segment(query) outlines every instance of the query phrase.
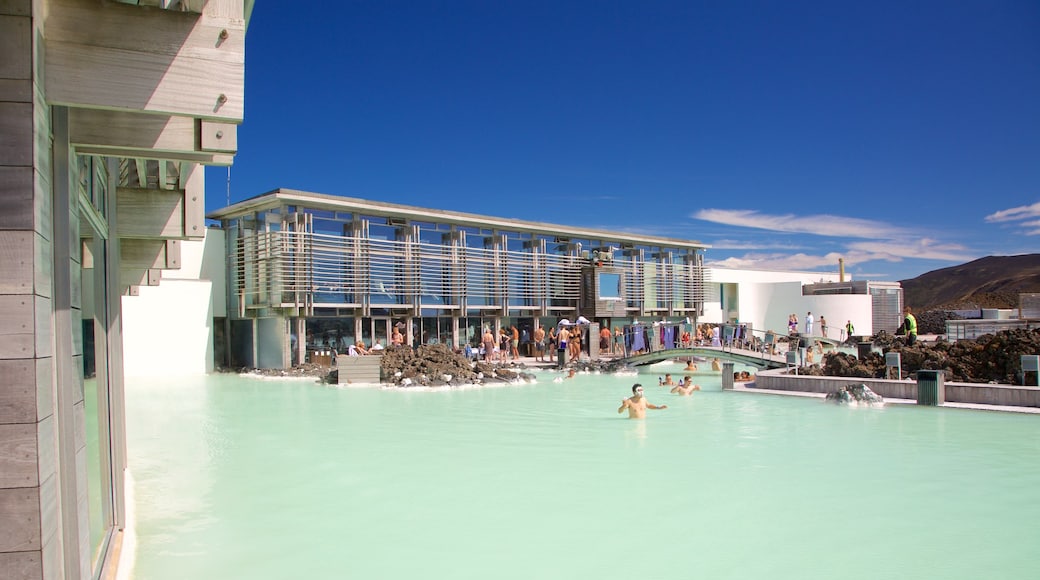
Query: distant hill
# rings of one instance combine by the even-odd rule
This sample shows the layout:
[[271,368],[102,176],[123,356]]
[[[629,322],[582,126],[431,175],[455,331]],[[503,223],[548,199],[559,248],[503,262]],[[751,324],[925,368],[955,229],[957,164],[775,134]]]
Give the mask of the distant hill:
[[1040,292],[1040,253],[1014,256],[990,256],[957,266],[932,271],[912,279],[900,281],[904,291],[904,303],[917,312],[939,309],[1015,308],[1019,306],[1018,293]]

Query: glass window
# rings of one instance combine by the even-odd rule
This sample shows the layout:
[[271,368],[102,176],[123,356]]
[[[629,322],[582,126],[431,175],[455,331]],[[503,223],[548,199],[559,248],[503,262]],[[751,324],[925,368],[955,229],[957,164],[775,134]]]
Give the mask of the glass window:
[[617,273],[599,272],[597,284],[598,288],[599,299],[621,299],[621,276]]

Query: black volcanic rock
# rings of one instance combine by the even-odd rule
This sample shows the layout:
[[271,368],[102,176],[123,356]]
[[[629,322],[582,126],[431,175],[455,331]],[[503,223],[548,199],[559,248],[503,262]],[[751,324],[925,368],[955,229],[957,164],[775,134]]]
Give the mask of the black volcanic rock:
[[[1040,354],[1040,329],[1013,329],[985,335],[973,340],[962,340],[954,343],[941,341],[932,344],[919,341],[912,346],[906,344],[903,338],[880,333],[874,337],[874,345],[884,352],[900,352],[903,372],[913,376],[920,370],[943,370],[946,381],[952,382],[1022,384],[1021,355]],[[885,357],[873,351],[861,360],[854,355],[836,352],[825,355],[823,363],[818,366],[800,369],[798,373],[813,375],[885,379]]]

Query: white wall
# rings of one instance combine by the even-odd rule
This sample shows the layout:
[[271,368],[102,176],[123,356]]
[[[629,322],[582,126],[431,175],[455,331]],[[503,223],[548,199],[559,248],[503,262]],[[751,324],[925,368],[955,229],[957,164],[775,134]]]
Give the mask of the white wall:
[[159,286],[141,287],[139,296],[122,296],[122,319],[125,375],[129,376],[172,375],[194,375],[212,372],[214,364],[213,316],[224,316],[226,311],[224,288],[224,232],[207,228],[205,241],[182,241],[182,269],[164,271]]
[[772,330],[780,334],[787,334],[787,321],[790,314],[797,314],[799,321],[799,330],[803,330],[806,313],[812,312],[815,320],[814,335],[822,334],[819,322],[820,315],[827,317],[829,338],[837,338],[846,321],[851,320],[857,334],[872,335],[872,298],[868,295],[834,295],[802,296],[802,285],[823,282],[838,282],[839,273],[765,271],[757,270],[737,270],[710,268],[711,284],[736,286],[736,305],[730,304],[727,296],[726,313],[719,302],[709,302],[705,304],[705,314],[699,319],[704,322],[721,323],[728,321],[728,311],[737,310],[738,322],[751,324],[756,331]]

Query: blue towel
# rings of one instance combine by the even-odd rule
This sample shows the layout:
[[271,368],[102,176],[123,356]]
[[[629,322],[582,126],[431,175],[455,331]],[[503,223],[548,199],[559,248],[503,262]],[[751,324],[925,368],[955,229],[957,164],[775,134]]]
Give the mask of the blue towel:
[[636,351],[644,350],[646,347],[643,327],[640,324],[633,327],[631,350]]

